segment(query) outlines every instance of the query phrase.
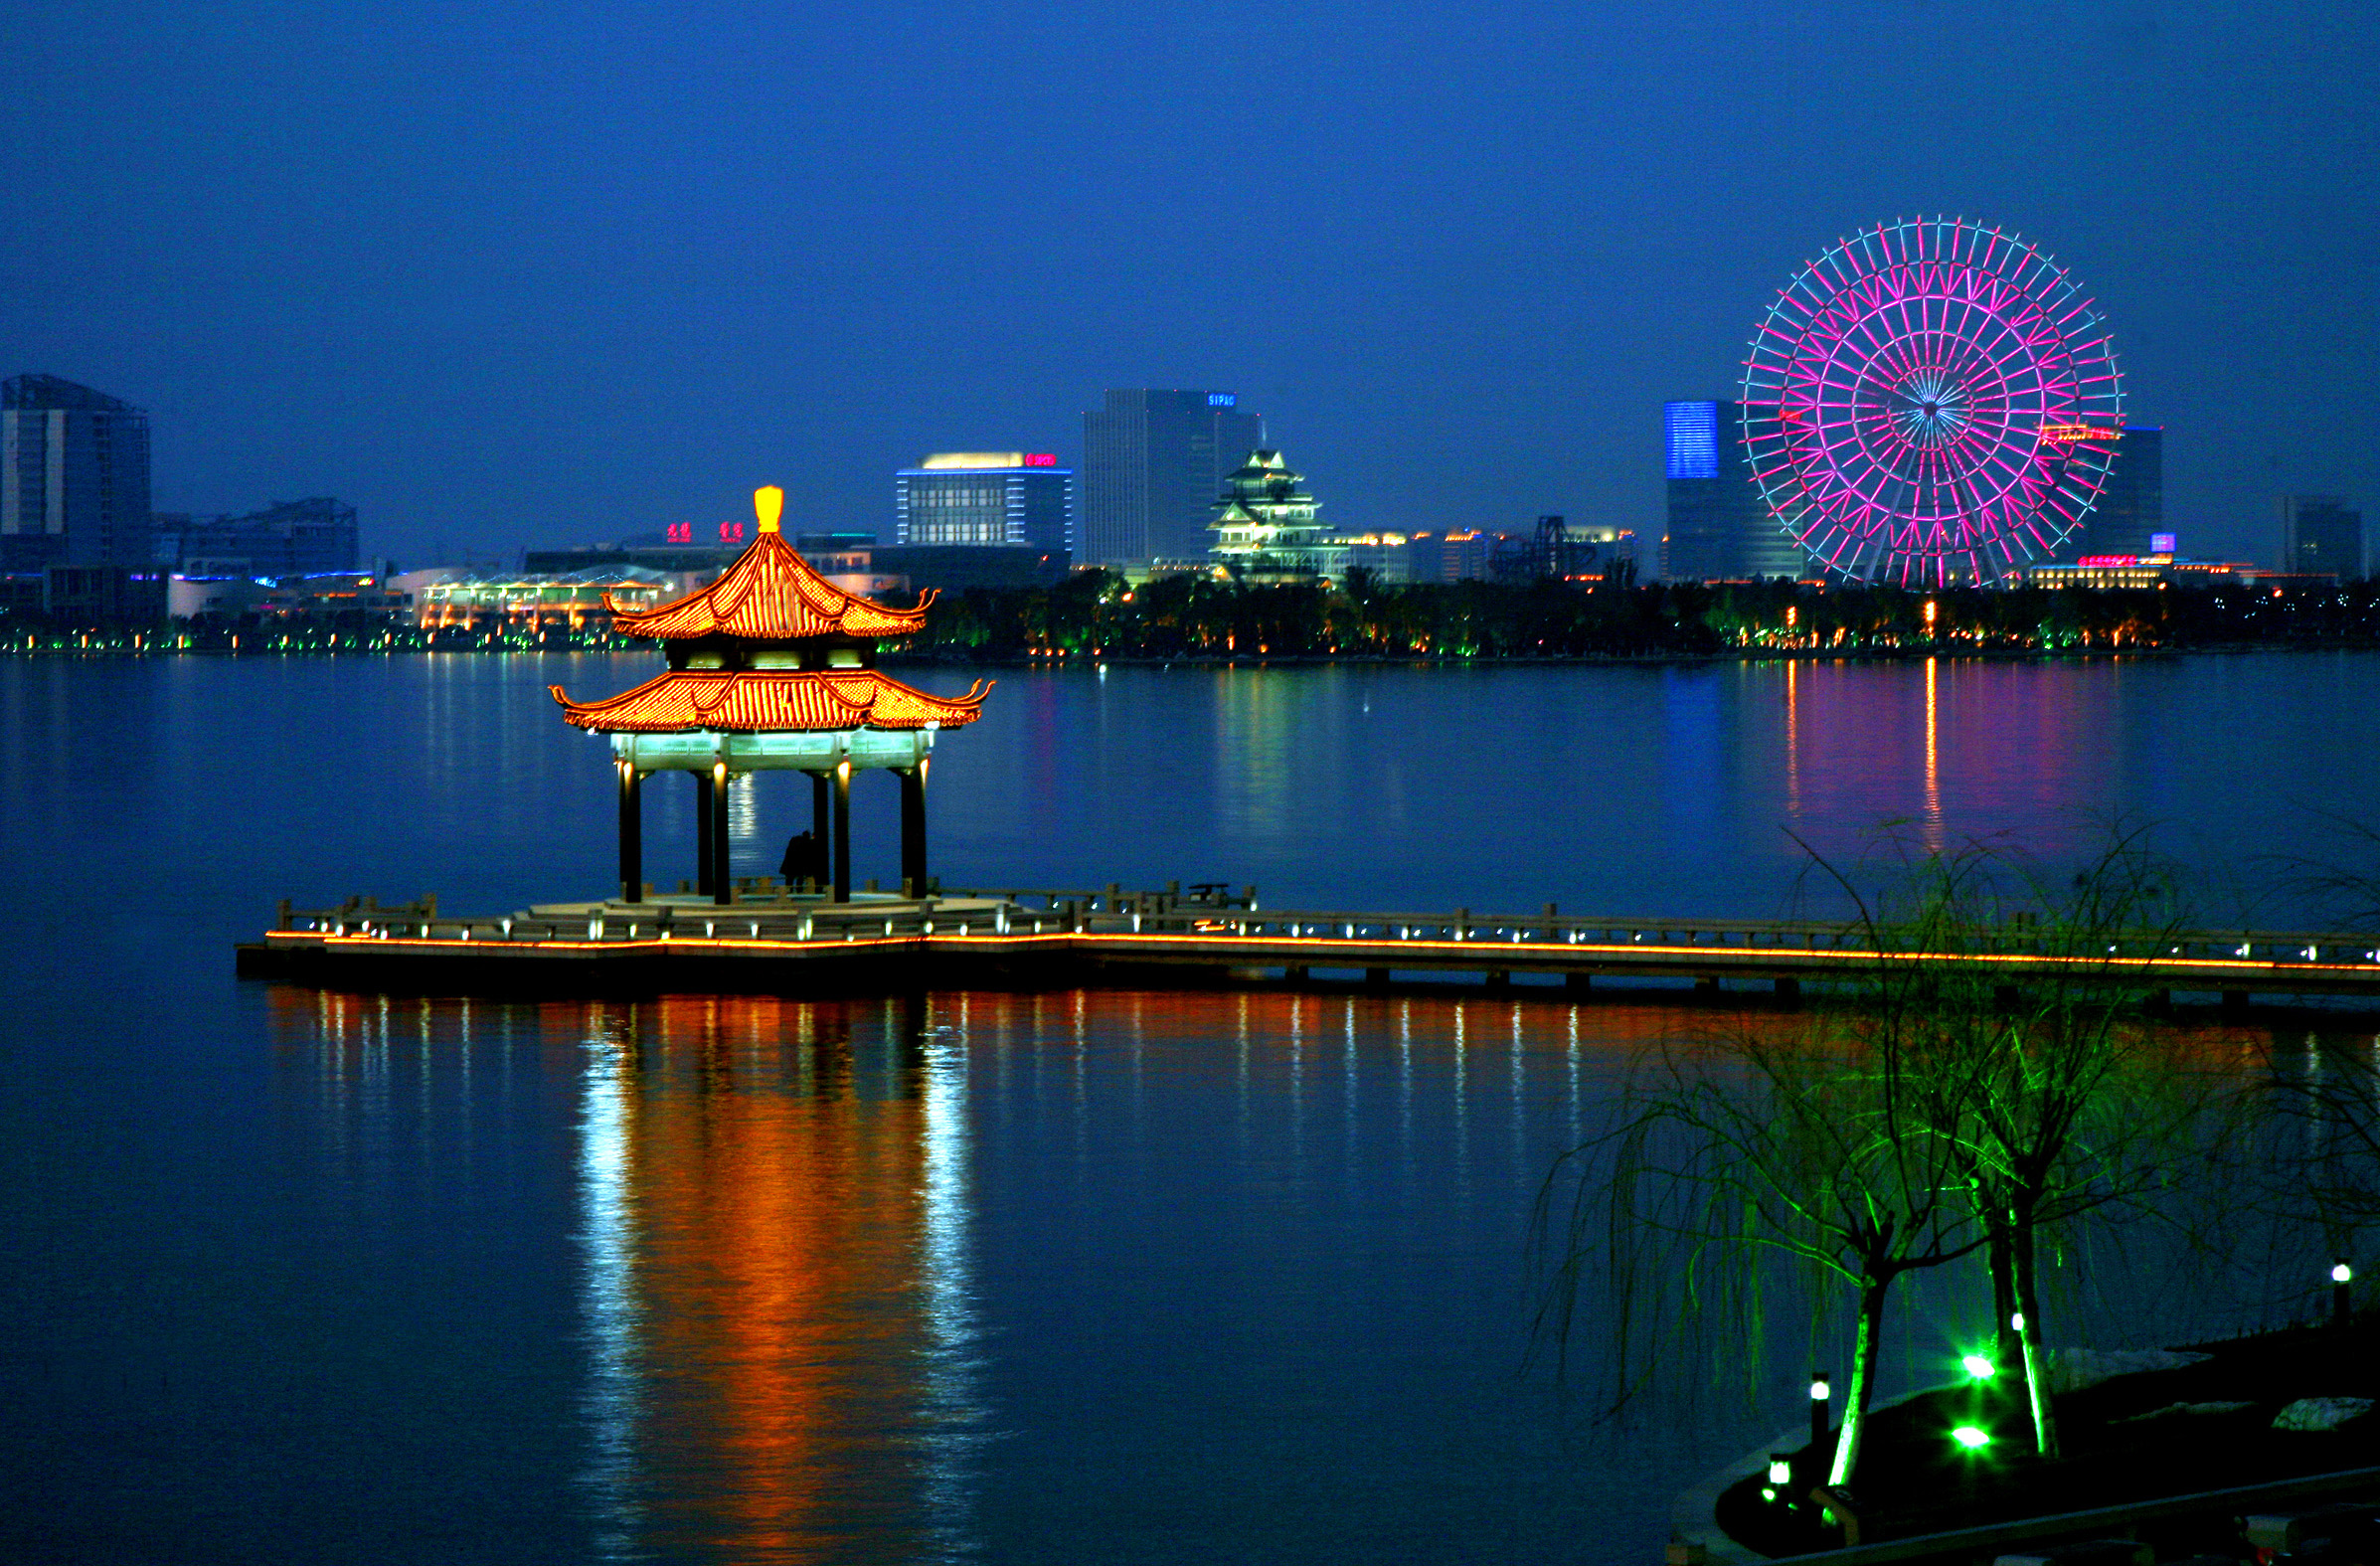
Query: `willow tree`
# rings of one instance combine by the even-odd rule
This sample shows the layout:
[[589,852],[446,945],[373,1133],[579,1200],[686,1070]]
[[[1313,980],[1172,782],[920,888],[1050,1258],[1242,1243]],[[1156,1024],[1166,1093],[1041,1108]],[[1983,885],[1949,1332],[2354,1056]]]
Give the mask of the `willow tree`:
[[2153,957],[2169,949],[2181,922],[2171,868],[2147,852],[2144,828],[2116,829],[2063,888],[1998,846],[1973,844],[1917,856],[1903,886],[1860,920],[1874,958],[1859,995],[1863,1028],[1887,1035],[1929,1097],[1918,1111],[1947,1148],[1981,1234],[1994,1297],[1996,1364],[2021,1363],[2036,1448],[2046,1457],[2060,1450],[2043,1346],[2042,1254],[2069,1226],[2090,1213],[2152,1211],[2186,1161],[2172,1153],[2220,1127],[2207,1113],[2218,1098],[2211,1079],[2173,1060],[2141,1006]]
[[1695,1331],[1756,1345],[1769,1328],[1768,1257],[1800,1264],[1784,1272],[1822,1285],[1809,1303],[1822,1313],[1847,1294],[1854,1320],[1853,1362],[1829,1482],[1846,1483],[1854,1473],[1876,1384],[1890,1291],[1903,1276],[1955,1261],[1983,1243],[1959,1187],[1961,1148],[1936,1131],[1929,1118],[1955,1090],[1926,1077],[1892,1031],[1845,1031],[1824,1018],[1780,1020],[1686,1048],[1664,1047],[1639,1064],[1611,1131],[1561,1159],[1540,1196],[1537,1233],[1544,1270],[1538,1330],[1567,1352],[1587,1292],[1607,1293],[1618,1402],[1625,1402]]

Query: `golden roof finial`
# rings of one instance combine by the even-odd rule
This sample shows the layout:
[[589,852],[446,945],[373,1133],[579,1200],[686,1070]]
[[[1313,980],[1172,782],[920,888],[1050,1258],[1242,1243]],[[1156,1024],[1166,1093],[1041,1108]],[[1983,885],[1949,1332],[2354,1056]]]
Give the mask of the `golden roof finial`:
[[754,494],[754,503],[760,534],[779,533],[784,491],[776,485],[759,487]]

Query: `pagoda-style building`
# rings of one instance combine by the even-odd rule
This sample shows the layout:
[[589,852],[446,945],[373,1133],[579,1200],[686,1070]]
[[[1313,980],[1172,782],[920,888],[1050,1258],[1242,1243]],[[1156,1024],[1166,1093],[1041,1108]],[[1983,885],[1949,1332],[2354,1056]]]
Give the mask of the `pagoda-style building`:
[[1234,580],[1249,585],[1307,583],[1342,576],[1349,547],[1326,538],[1317,516],[1319,502],[1301,488],[1301,475],[1287,468],[1277,449],[1253,450],[1247,463],[1229,475],[1225,491],[1215,505],[1210,530],[1218,535],[1209,554]]
[[876,670],[877,645],[922,630],[931,591],[911,609],[892,609],[843,592],[820,576],[785,540],[780,529],[782,490],[770,485],[754,495],[759,531],[753,545],[711,585],[681,600],[649,609],[626,609],[604,598],[617,631],[662,641],[668,671],[620,695],[584,705],[549,687],[572,726],[610,735],[618,775],[620,898],[632,903],[643,899],[640,783],[648,773],[681,771],[695,778],[699,889],[720,904],[732,902],[727,811],[729,780],[738,773],[798,770],[811,777],[813,829],[821,849],[831,844],[831,895],[838,903],[850,902],[849,791],[855,769],[888,768],[902,779],[902,877],[906,896],[927,891],[925,798],[930,757],[937,732],[974,722],[989,684],[978,680],[962,698],[938,699]]

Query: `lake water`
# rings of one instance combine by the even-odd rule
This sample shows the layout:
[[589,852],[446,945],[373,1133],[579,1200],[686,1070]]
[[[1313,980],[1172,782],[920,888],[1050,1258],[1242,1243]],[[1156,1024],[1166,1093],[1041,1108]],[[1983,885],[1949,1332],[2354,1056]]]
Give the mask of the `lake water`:
[[[1633,1050],[1697,1024],[1691,1009],[1546,995],[939,994],[907,1006],[675,996],[632,1006],[387,1000],[236,982],[229,954],[287,895],[304,907],[359,892],[478,910],[600,892],[611,874],[611,798],[601,747],[562,726],[545,685],[607,694],[649,673],[649,656],[0,661],[0,1559],[241,1561],[1411,1559],[1652,1562],[1672,1491],[1793,1418],[1790,1398],[1603,1427],[1585,1390],[1527,1365],[1529,1208],[1553,1159],[1595,1121]],[[2370,779],[2380,656],[2322,653],[2107,662],[1500,669],[1116,669],[1003,674],[979,726],[944,738],[934,777],[934,869],[954,886],[1253,881],[1271,906],[1772,915],[1826,901],[1795,838],[1847,862],[1890,820],[1918,841],[2008,840],[2056,865],[2087,850],[2111,813],[2149,820],[2226,911],[2277,883],[2281,858],[2347,856],[2332,815],[2380,815]],[[738,873],[771,870],[807,795],[772,778],[732,805]],[[664,783],[648,791],[648,875],[691,874],[690,804]],[[867,776],[855,791],[860,877],[897,874],[892,785]]]

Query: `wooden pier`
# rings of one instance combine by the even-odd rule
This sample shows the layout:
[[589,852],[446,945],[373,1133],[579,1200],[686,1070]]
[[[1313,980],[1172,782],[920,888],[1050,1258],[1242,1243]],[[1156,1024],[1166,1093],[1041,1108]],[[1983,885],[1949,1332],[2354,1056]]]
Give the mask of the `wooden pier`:
[[[1784,994],[1858,983],[1881,959],[1860,926],[1826,922],[1651,920],[1538,914],[1401,913],[1259,909],[1254,893],[1214,886],[1156,891],[982,889],[918,898],[883,895],[836,903],[756,878],[737,885],[727,903],[699,893],[538,906],[503,916],[441,914],[434,899],[389,908],[358,899],[334,910],[282,912],[277,928],[238,950],[242,975],[374,991],[596,994],[681,992],[869,993],[955,987],[1185,987],[1251,983],[1378,986],[1432,976],[1474,975],[1491,988],[1514,987],[1522,974],[1555,977],[1574,993],[1596,982],[1691,981],[1698,988]],[[2346,996],[2380,1004],[2380,935],[2335,933],[2196,932],[2134,942],[2104,956],[2043,952],[2039,932],[2012,927],[1970,951],[1891,954],[1891,961],[1947,964],[2012,987],[2078,973],[2168,997]]]

